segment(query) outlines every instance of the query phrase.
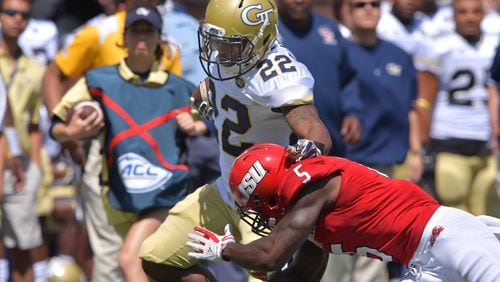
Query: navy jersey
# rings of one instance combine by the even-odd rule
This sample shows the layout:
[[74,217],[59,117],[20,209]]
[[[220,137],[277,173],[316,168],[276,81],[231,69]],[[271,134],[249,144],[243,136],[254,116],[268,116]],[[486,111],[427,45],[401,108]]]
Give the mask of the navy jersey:
[[356,145],[347,147],[347,158],[366,164],[393,164],[403,162],[409,146],[409,123],[408,114],[417,96],[416,72],[410,55],[392,43],[381,39],[374,47],[364,47],[354,42],[350,42],[348,54],[357,72],[357,76],[360,92],[360,96],[364,104],[362,115],[363,129],[360,142]]
[[333,140],[333,148],[330,154],[340,156],[345,155],[345,149],[340,133],[342,117],[346,115],[356,115],[361,107],[354,78],[355,72],[348,60],[347,53],[347,43],[339,32],[337,23],[316,13],[311,13],[311,26],[304,29],[290,29],[281,20],[278,26],[280,34],[279,40],[293,53],[297,60],[305,64],[315,79],[314,92],[314,103]]

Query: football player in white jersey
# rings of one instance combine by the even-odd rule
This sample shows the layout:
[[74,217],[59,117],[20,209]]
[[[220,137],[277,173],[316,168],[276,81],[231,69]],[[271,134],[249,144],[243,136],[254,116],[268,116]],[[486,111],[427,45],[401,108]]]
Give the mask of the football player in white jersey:
[[377,26],[377,32],[380,37],[395,44],[413,56],[421,47],[421,41],[418,36],[417,31],[420,26],[428,17],[424,14],[417,11],[418,7],[419,1],[415,0],[393,0],[390,9],[382,9],[382,15],[378,25]]
[[[431,115],[430,131],[431,145],[437,153],[436,168],[436,191],[443,204],[458,207],[477,215],[487,213],[487,194],[492,189],[495,178],[496,164],[493,155],[496,149],[496,133],[492,132],[493,125],[492,116],[494,109],[488,106],[489,99],[486,84],[490,67],[499,38],[482,32],[480,26],[484,13],[480,0],[455,0],[453,4],[454,10],[455,31],[445,36],[433,39],[433,48],[426,49],[417,60],[420,68],[427,72],[422,83],[421,99],[425,99],[432,110],[427,112],[429,121]],[[496,205],[495,197],[490,197],[495,202],[490,204]]]
[[[214,183],[202,186],[171,209],[167,218],[157,231],[142,244],[141,257],[145,271],[154,279],[161,280],[168,276],[170,281],[178,281],[181,277],[193,279],[205,274],[196,260],[188,256],[189,248],[185,246],[186,236],[196,225],[200,224],[211,230],[222,232],[228,220],[237,228],[236,233],[240,241],[252,241],[257,238],[249,226],[240,219],[230,192],[228,178],[230,168],[235,158],[243,151],[256,143],[271,142],[288,145],[292,131],[298,136],[300,142],[289,148],[297,153],[297,158],[328,152],[332,146],[329,134],[312,104],[314,80],[305,66],[296,60],[290,52],[276,42],[278,12],[274,1],[260,0],[235,1],[230,0],[210,0],[206,11],[205,20],[200,26],[198,34],[199,39],[200,57],[203,67],[209,78],[201,82],[199,89],[202,97],[206,97],[200,105],[197,99],[200,114],[213,118],[217,132],[220,154],[221,177]],[[322,261],[316,261],[311,257],[308,261],[320,266]]]
[[34,19],[30,19],[26,28],[19,38],[18,42],[22,49],[24,54],[37,60],[41,64],[46,65],[54,58],[58,50],[59,45],[58,32],[57,28],[54,22],[48,20]]

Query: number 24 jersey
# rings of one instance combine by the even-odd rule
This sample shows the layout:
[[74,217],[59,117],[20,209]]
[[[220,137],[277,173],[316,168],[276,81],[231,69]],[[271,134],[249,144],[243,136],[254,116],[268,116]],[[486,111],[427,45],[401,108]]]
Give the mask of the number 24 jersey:
[[439,80],[440,85],[433,114],[433,121],[431,127],[431,137],[435,139],[442,139],[455,138],[485,141],[489,140],[491,132],[487,102],[488,96],[486,85],[495,49],[498,44],[498,36],[483,34],[481,40],[474,45],[468,42],[455,31],[446,35],[435,39],[432,45],[417,54],[416,65],[417,69],[428,71],[436,75]]

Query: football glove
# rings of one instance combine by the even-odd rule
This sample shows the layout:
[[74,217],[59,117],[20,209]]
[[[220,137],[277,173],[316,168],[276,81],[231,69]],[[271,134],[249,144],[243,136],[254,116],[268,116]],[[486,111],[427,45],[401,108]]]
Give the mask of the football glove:
[[225,233],[222,237],[211,231],[204,228],[198,226],[193,229],[198,233],[189,233],[188,236],[191,241],[186,241],[188,242],[185,244],[197,252],[189,252],[188,255],[194,258],[199,259],[210,261],[219,261],[223,259],[221,253],[228,243],[234,243],[235,241],[234,237],[231,232],[231,225],[227,224],[224,229]]
[[295,145],[288,145],[286,151],[291,154],[290,155],[289,157],[296,162],[300,161],[300,160],[309,158],[321,155],[322,153],[320,149],[317,146],[312,140],[304,139],[299,139]]
[[213,108],[208,101],[203,101],[197,105],[194,98],[192,97],[190,97],[190,106],[198,112],[201,118],[203,118],[205,120],[211,120],[214,112],[214,110]]
[[214,90],[211,80],[204,79],[200,83],[198,88],[200,92],[195,92],[190,99],[190,106],[194,109],[198,111],[202,119],[208,120],[212,119],[213,113],[214,113],[214,109],[212,105],[211,98]]

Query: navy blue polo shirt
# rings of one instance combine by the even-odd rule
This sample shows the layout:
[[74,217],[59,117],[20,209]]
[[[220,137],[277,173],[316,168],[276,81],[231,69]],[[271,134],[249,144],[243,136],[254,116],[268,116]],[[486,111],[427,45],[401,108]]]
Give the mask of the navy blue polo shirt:
[[347,147],[347,158],[369,165],[382,164],[394,164],[403,162],[409,147],[409,112],[417,97],[417,84],[416,71],[413,65],[411,56],[394,44],[381,39],[374,47],[364,47],[351,41],[348,54],[356,70],[360,92],[360,96],[363,102],[362,120],[363,126],[362,136],[359,144]]
[[306,28],[292,30],[281,21],[279,23],[280,40],[283,45],[292,52],[295,57],[309,69],[315,80],[314,90],[314,103],[322,120],[326,126],[334,143],[330,155],[345,156],[345,148],[340,133],[342,118],[347,115],[357,115],[361,107],[358,95],[358,91],[354,78],[355,72],[348,60],[347,53],[347,42],[340,34],[337,23],[316,13],[312,13],[310,25]]

